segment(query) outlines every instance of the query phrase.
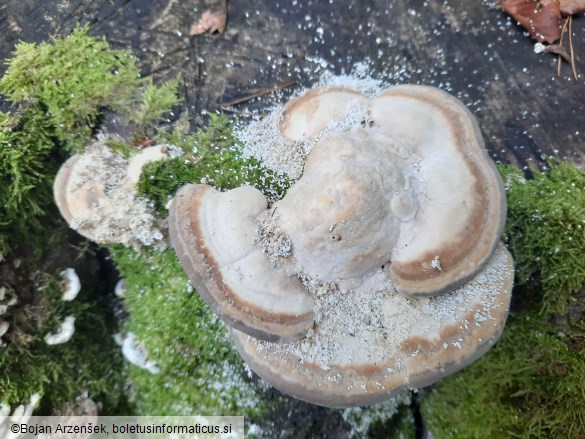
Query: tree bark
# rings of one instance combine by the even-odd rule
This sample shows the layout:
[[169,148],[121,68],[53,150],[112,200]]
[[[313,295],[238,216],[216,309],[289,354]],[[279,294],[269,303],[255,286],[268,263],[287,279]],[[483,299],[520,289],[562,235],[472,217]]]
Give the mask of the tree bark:
[[[313,84],[326,69],[339,74],[353,71],[356,63],[366,62],[370,75],[385,80],[388,84],[417,83],[438,86],[459,97],[479,119],[490,154],[497,160],[532,167],[542,165],[548,155],[585,165],[585,29],[583,17],[573,19],[573,40],[579,78],[574,80],[569,64],[563,63],[560,78],[556,73],[556,55],[533,52],[534,43],[523,29],[502,11],[488,7],[485,2],[462,0],[333,0],[326,2],[255,0],[233,0],[227,3],[227,27],[225,33],[207,33],[189,37],[189,29],[205,10],[225,7],[225,0],[63,0],[52,2],[33,0],[11,0],[0,3],[0,57],[7,58],[19,39],[36,42],[47,40],[50,35],[66,35],[79,23],[89,23],[93,35],[105,35],[114,47],[133,49],[145,75],[153,75],[156,82],[180,76],[185,104],[196,124],[204,123],[203,111],[217,111],[222,104],[295,80],[298,84],[283,91],[286,95]],[[280,100],[273,93],[237,106],[240,111],[264,109]]]

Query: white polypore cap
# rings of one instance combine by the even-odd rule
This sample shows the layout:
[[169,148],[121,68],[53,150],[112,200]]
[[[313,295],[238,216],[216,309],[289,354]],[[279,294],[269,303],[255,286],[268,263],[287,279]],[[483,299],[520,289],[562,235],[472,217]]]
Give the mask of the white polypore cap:
[[[143,166],[147,163],[165,158],[165,145],[155,146],[142,150],[127,160],[103,143],[97,143],[88,147],[85,152],[73,155],[61,167],[56,176],[53,188],[56,203],[62,215],[69,224],[85,237],[99,243],[127,243],[135,239],[144,242],[161,239],[162,236],[152,223],[156,220],[148,211],[149,207],[136,196],[138,182]],[[145,237],[145,229],[149,231],[149,236]]]
[[232,337],[240,354],[257,374],[283,392],[311,403],[331,407],[345,407],[365,405],[384,401],[404,389],[424,387],[464,367],[484,354],[497,340],[503,329],[509,306],[514,274],[512,257],[501,244],[477,276],[461,287],[448,294],[413,299],[397,293],[391,286],[381,290],[347,291],[332,300],[325,299],[320,305],[321,321],[307,337],[290,344],[267,343],[232,329]]
[[65,270],[61,271],[60,275],[62,276],[64,287],[63,295],[61,300],[66,301],[70,301],[74,300],[77,296],[81,288],[81,285],[79,277],[73,268],[66,268]]
[[367,100],[362,94],[349,89],[338,87],[313,88],[295,99],[290,101],[283,109],[279,127],[282,134],[291,140],[300,141],[313,138],[326,128],[333,122],[344,120],[347,116],[348,110],[353,106],[366,104]]
[[392,255],[391,276],[398,289],[409,295],[427,295],[448,291],[470,279],[484,264],[497,246],[506,219],[506,204],[505,193],[499,173],[485,151],[482,136],[474,117],[461,102],[439,89],[420,86],[397,86],[387,90],[371,101],[371,113],[375,126],[387,134],[404,142],[419,159],[415,167],[415,174],[425,187],[425,194],[418,199],[419,209],[415,220],[402,226],[400,237]]
[[160,369],[154,361],[148,358],[148,354],[146,348],[142,342],[138,341],[133,333],[128,333],[122,340],[121,347],[122,345],[122,353],[127,360],[131,363],[154,374],[160,373]]
[[260,339],[291,341],[303,335],[312,325],[312,300],[302,284],[296,277],[289,277],[284,271],[273,266],[260,247],[254,244],[257,228],[256,217],[267,208],[265,196],[253,187],[242,187],[222,193],[206,185],[186,185],[178,191],[169,211],[169,225],[171,241],[184,268],[198,292],[219,315],[231,325]]
[[75,330],[75,326],[74,325],[76,318],[75,316],[67,316],[54,333],[50,333],[45,336],[45,342],[49,345],[53,345],[65,343],[69,341],[74,334]]
[[157,145],[142,149],[139,153],[134,155],[129,159],[127,171],[127,177],[130,183],[137,184],[140,178],[144,166],[149,163],[167,158],[167,154],[165,152],[166,145]]

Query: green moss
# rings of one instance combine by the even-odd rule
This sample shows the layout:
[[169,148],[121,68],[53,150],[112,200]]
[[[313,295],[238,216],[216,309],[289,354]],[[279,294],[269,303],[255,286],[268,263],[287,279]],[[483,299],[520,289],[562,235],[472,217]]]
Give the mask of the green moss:
[[423,406],[425,418],[429,427],[437,439],[448,438],[574,438],[585,438],[585,412],[581,409],[585,394],[585,327],[583,323],[574,326],[566,333],[555,327],[548,325],[537,312],[516,315],[511,318],[501,339],[489,354],[459,373],[435,385],[432,393]]
[[146,415],[181,415],[258,414],[264,408],[256,387],[245,377],[243,362],[232,346],[225,327],[192,288],[174,252],[170,249],[166,251],[145,250],[140,254],[129,248],[118,246],[112,249],[112,257],[129,287],[124,299],[124,306],[130,316],[125,326],[126,330],[135,334],[138,340],[144,341],[150,358],[154,359],[162,372],[156,375],[130,365],[128,372],[132,382],[136,407],[139,413]]
[[508,166],[500,168],[507,187],[509,209],[505,238],[514,257],[517,269],[517,284],[514,291],[511,315],[501,338],[488,354],[459,373],[436,384],[423,405],[423,412],[431,430],[436,438],[585,438],[585,413],[582,406],[585,395],[585,314],[583,285],[585,281],[585,173],[573,165],[565,163],[552,163],[550,173],[535,173],[533,180],[526,180],[520,171]]
[[[9,331],[1,338],[5,344],[0,350],[0,403],[18,404],[28,400],[33,393],[43,394],[40,413],[50,413],[52,409],[61,407],[85,392],[95,401],[103,404],[103,413],[113,413],[126,404],[124,392],[123,360],[119,349],[113,341],[111,334],[115,325],[109,305],[94,285],[82,281],[82,289],[75,300],[68,302],[61,301],[62,292],[59,272],[62,267],[53,273],[40,273],[37,268],[42,259],[33,255],[21,260],[21,264],[12,276],[16,277],[17,285],[7,285],[6,295],[17,297],[17,303],[9,307],[2,319],[10,324]],[[67,343],[47,346],[43,338],[49,333],[54,332],[65,317],[70,315],[76,316],[75,333]]]
[[178,158],[155,162],[146,165],[138,183],[139,193],[151,200],[158,211],[163,214],[167,213],[166,205],[180,187],[188,183],[206,183],[220,190],[225,190],[251,183],[270,198],[275,198],[284,193],[290,184],[288,180],[263,167],[255,159],[243,157],[242,146],[233,134],[234,122],[224,114],[211,114],[208,125],[194,133],[188,133],[188,127],[180,124],[172,131],[161,135],[159,141],[173,144],[181,148],[186,154]]
[[583,287],[585,283],[585,172],[570,163],[552,162],[550,172],[535,172],[533,179],[526,180],[519,169],[509,166],[499,167],[507,186],[508,208],[508,218],[504,238],[515,259],[517,285],[523,285],[537,273],[544,293],[542,304],[546,311],[562,313],[571,300],[571,294]]
[[367,406],[350,408],[342,411],[343,419],[348,422],[351,427],[350,436],[353,439],[365,439],[373,437],[383,437],[387,439],[416,439],[414,416],[409,406],[411,395],[409,391],[403,391],[402,393],[384,402]]
[[154,85],[151,78],[146,80],[146,84],[142,97],[135,110],[129,113],[128,118],[136,127],[135,138],[150,138],[156,131],[164,117],[168,113],[179,103],[178,92],[179,80],[174,80],[168,81],[159,86]]
[[51,187],[51,177],[57,168],[56,162],[51,159],[52,140],[48,134],[47,121],[44,115],[29,113],[19,118],[0,112],[0,200],[0,260],[6,255],[15,241],[19,242],[26,241],[34,244],[37,236],[44,227],[41,218],[52,202]]
[[38,44],[21,42],[17,46],[12,59],[7,61],[7,71],[0,81],[0,91],[12,106],[12,113],[0,113],[0,238],[0,261],[14,244],[26,243],[41,251],[36,239],[47,226],[46,213],[54,214],[52,198],[52,180],[65,155],[82,150],[90,140],[105,107],[122,112],[142,134],[153,131],[154,127],[179,100],[176,95],[178,82],[174,80],[156,87],[151,80],[141,80],[134,58],[129,51],[112,50],[104,39],[89,36],[87,27],[74,29],[71,35]]
[[95,38],[87,35],[88,27],[86,26],[74,30],[68,37],[38,44],[22,42],[18,44],[4,76],[0,81],[0,93],[5,94],[10,102],[15,105],[21,105],[18,110],[24,114],[36,113],[46,115],[50,120],[53,135],[65,149],[72,152],[82,150],[90,137],[103,108],[107,106],[115,110],[123,110],[134,101],[134,95],[140,86],[139,71],[135,64],[135,59],[129,51],[113,50],[103,38]]

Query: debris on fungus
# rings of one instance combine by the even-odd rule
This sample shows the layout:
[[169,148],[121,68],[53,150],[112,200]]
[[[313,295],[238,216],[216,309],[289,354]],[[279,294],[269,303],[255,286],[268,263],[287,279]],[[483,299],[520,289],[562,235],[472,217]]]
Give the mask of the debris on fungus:
[[[486,152],[477,122],[459,101],[440,90],[422,86],[396,86],[369,98],[353,90],[336,88],[313,89],[285,106],[278,121],[281,134],[292,148],[314,140],[301,177],[283,198],[268,209],[266,198],[253,187],[242,187],[221,193],[204,184],[184,186],[171,204],[169,222],[171,243],[198,292],[231,327],[236,347],[252,369],[277,388],[306,401],[333,407],[346,407],[383,401],[403,388],[425,386],[465,366],[485,353],[500,335],[507,315],[514,270],[511,256],[499,241],[506,215],[505,193],[499,174]],[[342,116],[356,108],[368,117],[363,126],[347,129]],[[271,253],[274,242],[258,242],[272,239],[287,244],[287,251]]]

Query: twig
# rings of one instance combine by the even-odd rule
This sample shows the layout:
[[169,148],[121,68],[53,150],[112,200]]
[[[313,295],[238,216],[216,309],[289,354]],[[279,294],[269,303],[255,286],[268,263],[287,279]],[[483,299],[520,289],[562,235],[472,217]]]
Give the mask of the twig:
[[[269,88],[260,91],[238,99],[224,103],[220,104],[220,109],[227,109],[223,107],[228,107],[246,102],[255,98],[266,95],[279,90],[290,87],[297,84],[297,80],[293,80],[286,83]],[[233,111],[232,109],[227,111]]]
[[220,106],[220,108],[223,112],[224,111],[237,114],[249,117],[258,115],[255,113],[247,111],[237,110],[233,108],[228,107]]
[[574,79],[577,80],[578,78],[576,68],[574,51],[572,37],[572,15],[569,15],[567,19],[569,23],[569,43],[570,49],[571,63]]
[[[563,37],[566,31],[568,24],[568,19],[566,19],[562,29],[559,44],[559,45],[562,49]],[[561,72],[561,58],[560,53],[558,58],[557,65],[557,76],[560,76]]]

